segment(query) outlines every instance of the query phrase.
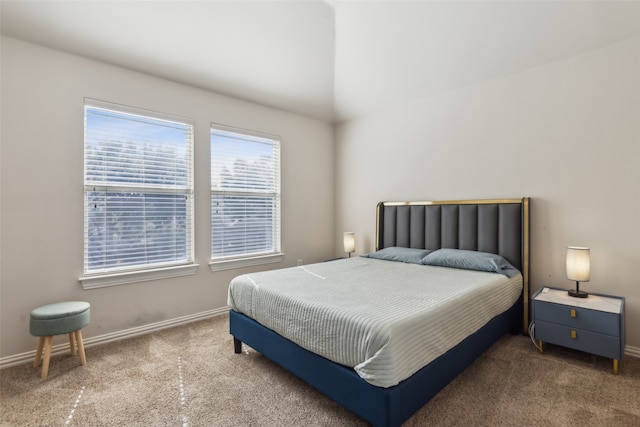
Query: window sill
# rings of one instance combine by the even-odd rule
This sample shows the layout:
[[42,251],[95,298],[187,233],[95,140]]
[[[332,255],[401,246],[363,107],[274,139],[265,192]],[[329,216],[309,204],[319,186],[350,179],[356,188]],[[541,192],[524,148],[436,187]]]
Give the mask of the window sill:
[[195,274],[199,265],[196,264],[183,265],[145,270],[141,270],[100,275],[89,275],[78,278],[84,289],[89,289],[126,284],[168,278]]
[[239,268],[281,262],[284,256],[284,253],[277,253],[268,255],[243,258],[238,258],[219,260],[212,261],[209,263],[210,267],[213,272],[219,271]]

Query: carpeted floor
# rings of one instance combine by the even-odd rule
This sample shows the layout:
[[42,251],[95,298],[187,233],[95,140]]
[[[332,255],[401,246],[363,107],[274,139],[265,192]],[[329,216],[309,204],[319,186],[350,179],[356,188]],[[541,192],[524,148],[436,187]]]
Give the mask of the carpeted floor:
[[[232,339],[228,332],[228,316],[210,319],[110,344],[87,348],[87,366],[79,367],[77,358],[63,356],[53,357],[47,381],[40,380],[38,371],[28,364],[0,370],[0,422],[2,426],[335,426],[366,426],[366,423],[249,348],[240,355],[233,354]],[[544,354],[539,354],[529,339],[522,336],[505,336],[403,425],[413,426],[640,426],[640,359],[628,357],[622,362],[620,376],[612,376],[610,360],[549,345]]]

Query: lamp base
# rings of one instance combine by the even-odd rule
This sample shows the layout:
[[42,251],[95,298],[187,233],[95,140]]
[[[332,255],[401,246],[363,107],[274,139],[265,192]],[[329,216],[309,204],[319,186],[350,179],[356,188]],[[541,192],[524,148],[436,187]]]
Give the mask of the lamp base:
[[572,297],[581,298],[587,298],[589,294],[587,292],[578,290],[577,290],[572,289],[568,291],[568,295]]

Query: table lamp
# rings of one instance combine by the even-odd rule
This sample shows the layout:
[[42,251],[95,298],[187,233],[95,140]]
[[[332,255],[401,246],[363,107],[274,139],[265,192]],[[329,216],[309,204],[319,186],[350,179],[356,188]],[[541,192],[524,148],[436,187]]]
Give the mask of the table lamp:
[[588,293],[579,289],[579,282],[588,282],[590,279],[590,249],[585,247],[580,247],[568,246],[566,256],[566,275],[567,279],[576,281],[576,290],[572,289],[567,292],[571,297],[584,298],[588,297]]
[[343,238],[344,247],[344,251],[348,253],[350,259],[350,254],[355,251],[355,239],[354,232],[345,232]]

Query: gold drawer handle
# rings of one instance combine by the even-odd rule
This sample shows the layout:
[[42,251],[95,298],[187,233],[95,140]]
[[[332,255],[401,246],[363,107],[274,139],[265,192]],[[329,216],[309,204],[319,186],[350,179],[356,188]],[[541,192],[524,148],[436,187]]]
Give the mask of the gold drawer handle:
[[577,314],[575,309],[573,308],[571,308],[570,311],[570,316],[573,318],[575,318]]
[[571,330],[571,338],[573,339],[577,339],[577,332],[575,330]]

